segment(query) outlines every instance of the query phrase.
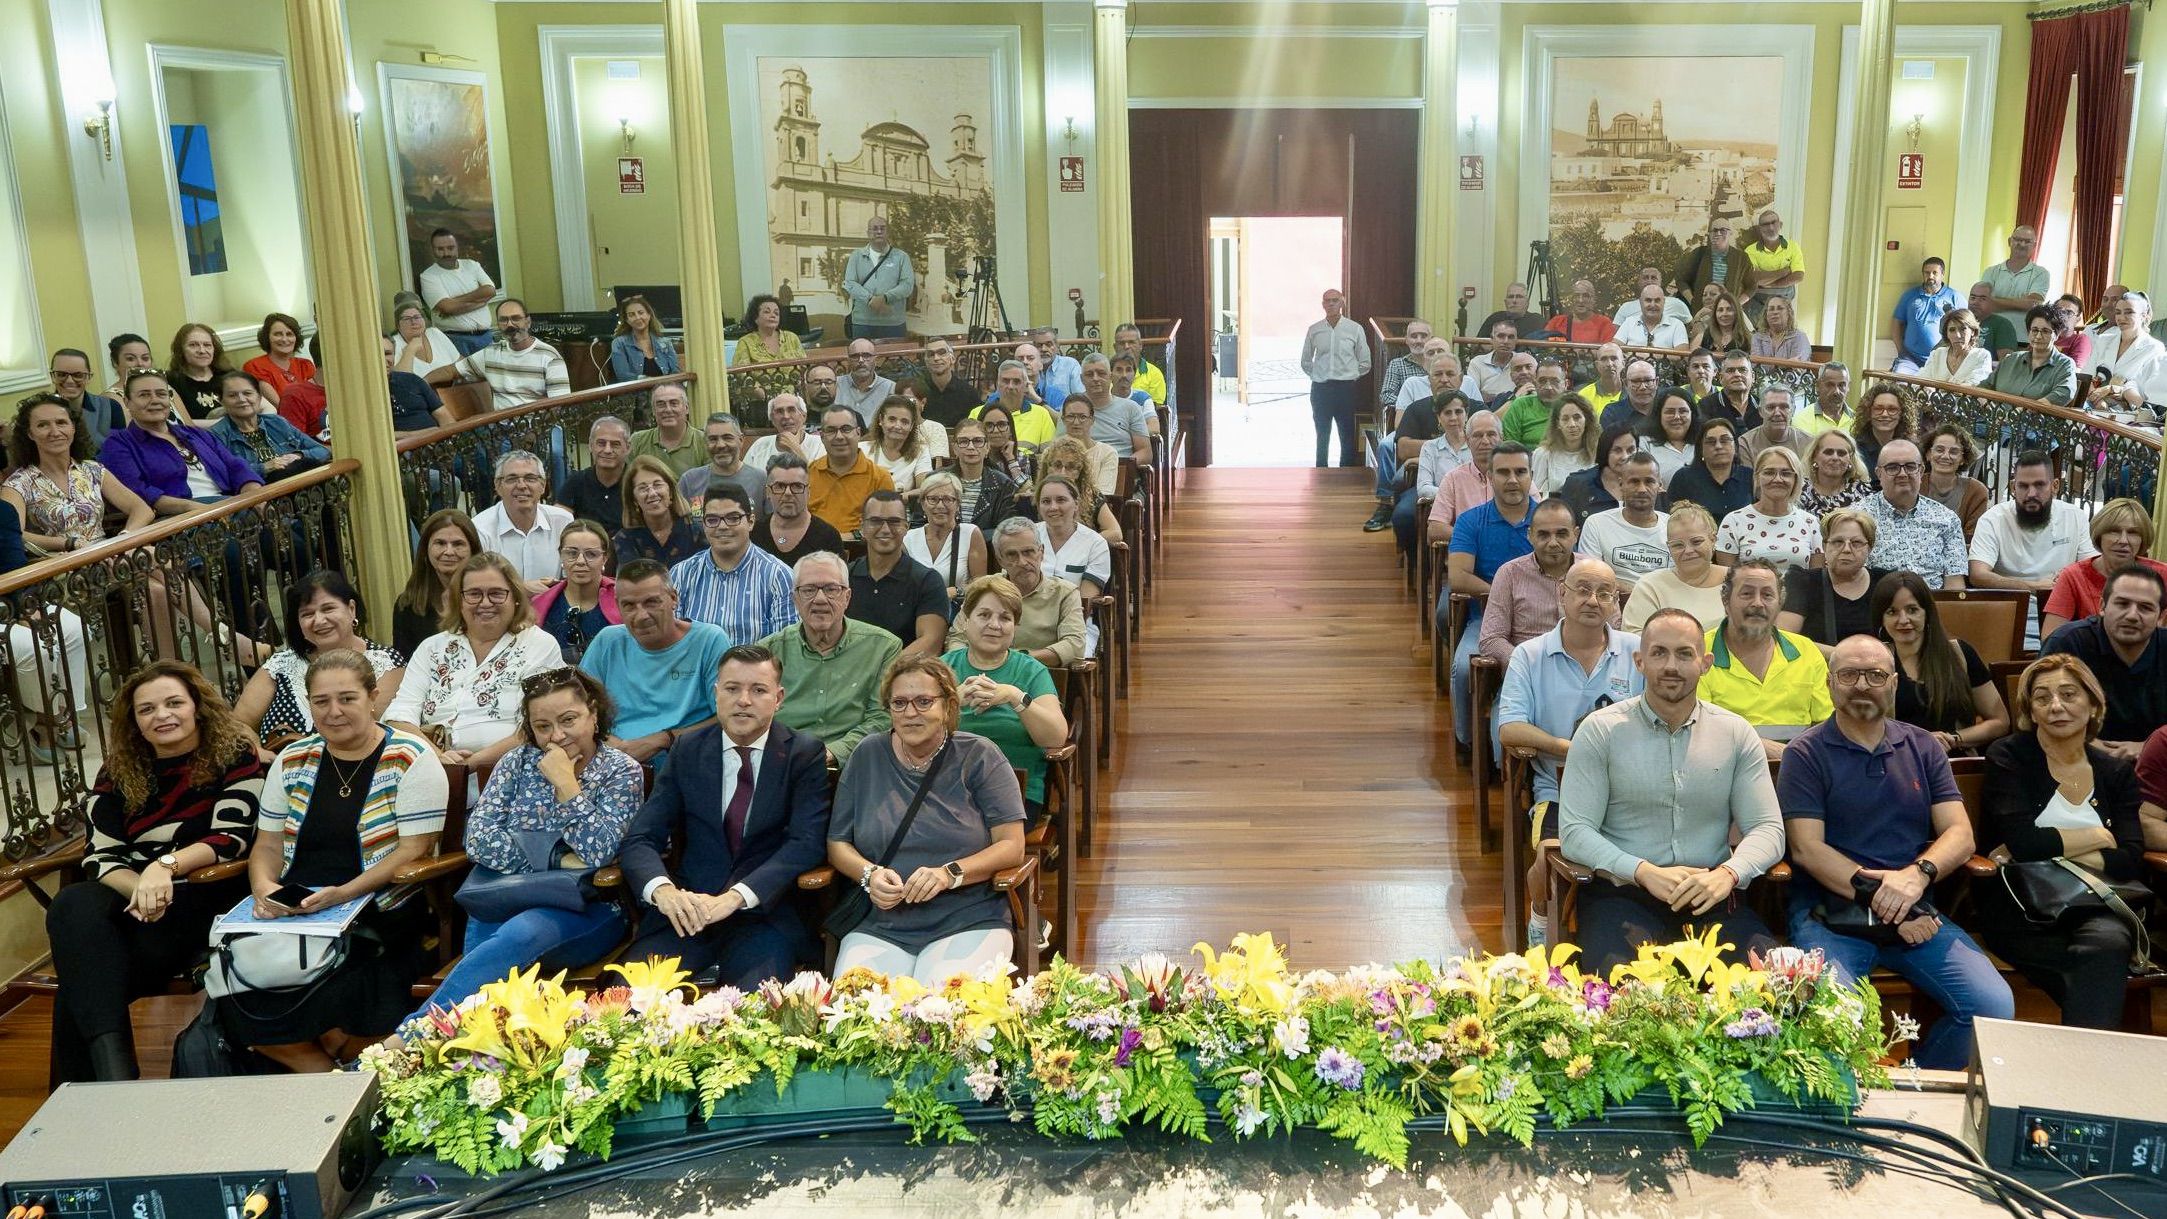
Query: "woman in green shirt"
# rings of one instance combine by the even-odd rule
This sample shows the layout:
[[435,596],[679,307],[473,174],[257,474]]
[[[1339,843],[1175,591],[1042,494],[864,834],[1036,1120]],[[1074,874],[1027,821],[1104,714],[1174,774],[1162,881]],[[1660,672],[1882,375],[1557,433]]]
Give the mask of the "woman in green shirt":
[[1068,725],[1047,666],[1012,645],[1022,606],[1022,595],[1005,576],[989,575],[972,581],[965,589],[960,627],[966,646],[950,651],[940,659],[957,675],[962,709],[959,729],[992,739],[1012,766],[1026,772],[1025,807],[1033,823],[1045,815],[1046,750],[1060,746],[1068,737]]

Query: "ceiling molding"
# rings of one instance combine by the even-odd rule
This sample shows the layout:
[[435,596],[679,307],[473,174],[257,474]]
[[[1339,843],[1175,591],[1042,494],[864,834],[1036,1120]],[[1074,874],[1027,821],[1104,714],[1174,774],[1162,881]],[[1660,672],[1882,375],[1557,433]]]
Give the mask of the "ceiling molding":
[[1138,24],[1130,32],[1131,39],[1249,39],[1282,38],[1385,39],[1397,40],[1420,39],[1426,35],[1425,27],[1267,25],[1216,26],[1160,25]]

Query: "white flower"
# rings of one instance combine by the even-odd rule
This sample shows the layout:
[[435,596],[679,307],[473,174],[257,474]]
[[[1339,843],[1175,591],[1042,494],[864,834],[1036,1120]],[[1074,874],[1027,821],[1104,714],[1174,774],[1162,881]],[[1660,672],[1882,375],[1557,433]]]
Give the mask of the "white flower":
[[967,1075],[965,1081],[975,1099],[982,1104],[988,1102],[1003,1081],[997,1066],[989,1062],[975,1069]]
[[1273,1042],[1287,1058],[1294,1059],[1307,1052],[1309,1039],[1309,1024],[1305,1018],[1298,1016],[1290,1016],[1276,1023],[1272,1035]]
[[1892,1038],[1897,1041],[1908,1042],[1917,1040],[1921,1030],[1920,1025],[1916,1018],[1908,1013],[1897,1013],[1892,1016],[1893,1026]]
[[523,1113],[514,1113],[511,1118],[498,1120],[495,1125],[497,1133],[503,1145],[509,1148],[516,1148],[522,1141],[529,1123],[528,1117]]
[[576,1106],[594,1098],[598,1094],[598,1090],[589,1085],[583,1078],[577,1078],[566,1088],[566,1103]]
[[1264,1123],[1266,1115],[1261,1108],[1246,1102],[1237,1106],[1234,1116],[1234,1123],[1237,1134],[1244,1137],[1251,1135]]
[[470,1077],[467,1086],[467,1099],[474,1108],[486,1110],[495,1108],[502,1101],[502,1087],[500,1078],[495,1073],[483,1072]]
[[791,997],[810,996],[819,994],[826,986],[826,981],[819,973],[808,971],[800,971],[782,989],[784,995]]
[[533,1153],[532,1158],[537,1167],[545,1171],[554,1171],[564,1163],[567,1149],[553,1142],[544,1141]]
[[1098,1096],[1097,1115],[1102,1125],[1111,1126],[1117,1121],[1120,1115],[1120,1093],[1116,1090],[1102,1093]]
[[589,1057],[589,1050],[575,1046],[565,1051],[557,1071],[559,1078],[571,1079],[578,1077],[584,1069]]
[[928,994],[913,1001],[912,1005],[914,1018],[924,1023],[945,1025],[954,1021],[956,1010],[953,1002],[937,994]]
[[897,1005],[896,1000],[887,991],[869,991],[864,998],[865,1015],[876,1024],[886,1024],[893,1018]]

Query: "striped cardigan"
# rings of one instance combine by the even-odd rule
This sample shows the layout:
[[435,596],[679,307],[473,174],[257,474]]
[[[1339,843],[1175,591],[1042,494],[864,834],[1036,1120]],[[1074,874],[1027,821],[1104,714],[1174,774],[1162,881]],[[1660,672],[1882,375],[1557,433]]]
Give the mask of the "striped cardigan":
[[[448,793],[447,774],[432,747],[421,737],[386,726],[387,735],[362,807],[358,827],[363,871],[380,862],[394,850],[397,838],[441,833],[445,822]],[[289,745],[275,759],[265,777],[258,817],[258,834],[278,836],[285,868],[291,867],[296,846],[327,750],[323,736],[313,733]],[[407,899],[410,891],[380,894],[377,905],[390,909]]]

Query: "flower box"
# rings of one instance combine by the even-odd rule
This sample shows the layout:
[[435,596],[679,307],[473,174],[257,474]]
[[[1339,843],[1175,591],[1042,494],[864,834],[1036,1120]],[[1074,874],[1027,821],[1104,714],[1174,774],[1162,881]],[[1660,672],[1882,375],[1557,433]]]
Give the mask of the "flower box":
[[[798,1070],[779,1097],[767,1078],[756,1079],[736,1088],[720,1098],[703,1128],[711,1131],[750,1128],[817,1118],[838,1121],[887,1116],[886,1106],[893,1087],[892,1082],[857,1066],[837,1068],[807,1068]],[[976,1104],[959,1069],[936,1083],[936,1094],[945,1101],[967,1108]]]
[[615,1137],[620,1140],[662,1138],[685,1134],[691,1129],[694,1109],[693,1098],[688,1094],[667,1094],[644,1105],[636,1112],[615,1121]]

